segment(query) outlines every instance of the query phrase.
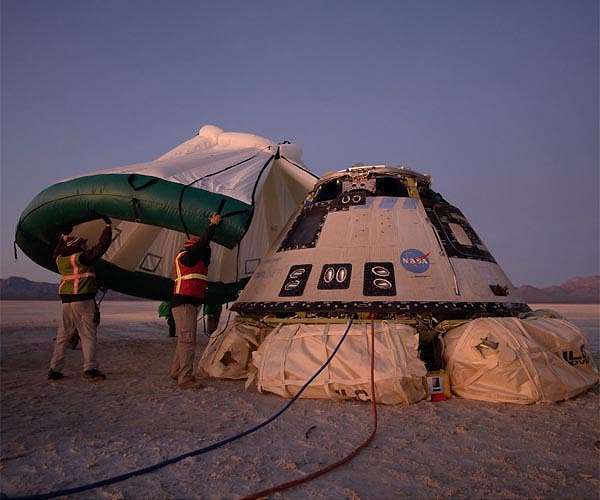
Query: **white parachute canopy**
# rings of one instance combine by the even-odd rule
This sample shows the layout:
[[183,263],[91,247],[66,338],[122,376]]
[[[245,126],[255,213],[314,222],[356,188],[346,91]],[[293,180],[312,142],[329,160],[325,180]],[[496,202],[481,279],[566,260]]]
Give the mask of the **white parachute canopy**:
[[[190,189],[194,188],[229,196],[254,207],[254,213],[248,230],[237,247],[231,250],[212,242],[212,258],[208,277],[211,282],[232,283],[250,276],[295,211],[319,178],[307,170],[301,160],[302,150],[298,145],[289,143],[279,144],[262,137],[246,133],[226,132],[212,125],[205,125],[199,131],[198,135],[176,147],[153,161],[98,171],[90,175],[119,173],[142,174],[184,184],[191,184]],[[172,278],[173,259],[187,237],[184,233],[158,227],[125,221],[114,221],[116,236],[104,259],[126,270],[144,272]],[[87,222],[76,229],[81,235],[90,236],[97,231],[86,230]]]

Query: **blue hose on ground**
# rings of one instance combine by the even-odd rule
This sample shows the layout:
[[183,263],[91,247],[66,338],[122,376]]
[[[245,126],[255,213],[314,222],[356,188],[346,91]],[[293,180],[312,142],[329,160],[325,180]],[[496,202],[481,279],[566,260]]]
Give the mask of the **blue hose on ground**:
[[201,455],[222,447],[255,432],[268,425],[281,416],[301,395],[306,389],[320,374],[329,364],[336,354],[347,336],[353,323],[353,319],[350,319],[347,328],[335,348],[325,362],[288,402],[283,405],[281,409],[262,422],[246,430],[205,447],[194,450],[140,469],[136,470],[91,483],[71,488],[63,489],[45,493],[15,497],[10,497],[2,494],[2,498],[16,500],[37,500],[61,497],[62,496],[71,495],[110,485],[127,480],[131,478],[154,472],[165,467],[179,462],[187,458]]
[[371,443],[377,431],[378,425],[377,405],[375,388],[374,367],[375,358],[374,335],[374,321],[372,318],[371,323],[370,375],[371,397],[371,405],[373,420],[373,426],[370,434],[367,439],[342,459],[335,462],[297,479],[285,482],[262,490],[242,498],[242,500],[257,500],[294,487],[313,480],[349,462]]

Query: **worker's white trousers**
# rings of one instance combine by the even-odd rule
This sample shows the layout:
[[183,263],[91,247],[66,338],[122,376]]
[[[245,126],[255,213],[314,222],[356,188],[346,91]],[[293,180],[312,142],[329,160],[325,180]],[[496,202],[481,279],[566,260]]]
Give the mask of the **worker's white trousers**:
[[94,316],[95,306],[93,298],[88,300],[65,303],[62,304],[62,321],[59,327],[54,347],[54,351],[50,364],[50,369],[61,372],[64,367],[65,352],[69,344],[69,341],[76,331],[79,333],[83,356],[83,367],[84,371],[98,368],[98,364],[96,359],[97,341],[97,326],[94,322]]
[[198,311],[198,307],[191,304],[183,304],[172,308],[172,312],[175,322],[177,339],[177,343],[174,357],[171,365],[170,376],[181,384],[190,380],[194,380],[194,360],[196,348],[197,317]]

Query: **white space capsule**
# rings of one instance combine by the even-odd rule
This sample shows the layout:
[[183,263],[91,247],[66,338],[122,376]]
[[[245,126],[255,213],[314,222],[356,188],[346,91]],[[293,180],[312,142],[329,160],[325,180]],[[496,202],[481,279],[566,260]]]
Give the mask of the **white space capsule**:
[[512,316],[528,310],[512,284],[460,210],[431,189],[431,178],[406,168],[383,166],[358,166],[328,175],[319,181],[265,256],[234,306],[235,310],[245,315],[288,315],[299,312],[328,316],[349,315],[358,312],[370,312],[382,317],[403,317],[426,313],[439,318],[469,318],[481,316]]

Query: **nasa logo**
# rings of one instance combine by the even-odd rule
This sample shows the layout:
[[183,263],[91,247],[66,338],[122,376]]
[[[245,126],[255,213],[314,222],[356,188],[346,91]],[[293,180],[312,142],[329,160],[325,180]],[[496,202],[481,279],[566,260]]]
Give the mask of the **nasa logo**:
[[429,269],[430,265],[429,256],[430,252],[426,254],[418,249],[407,249],[402,252],[400,259],[402,266],[407,270],[414,273],[424,273]]

